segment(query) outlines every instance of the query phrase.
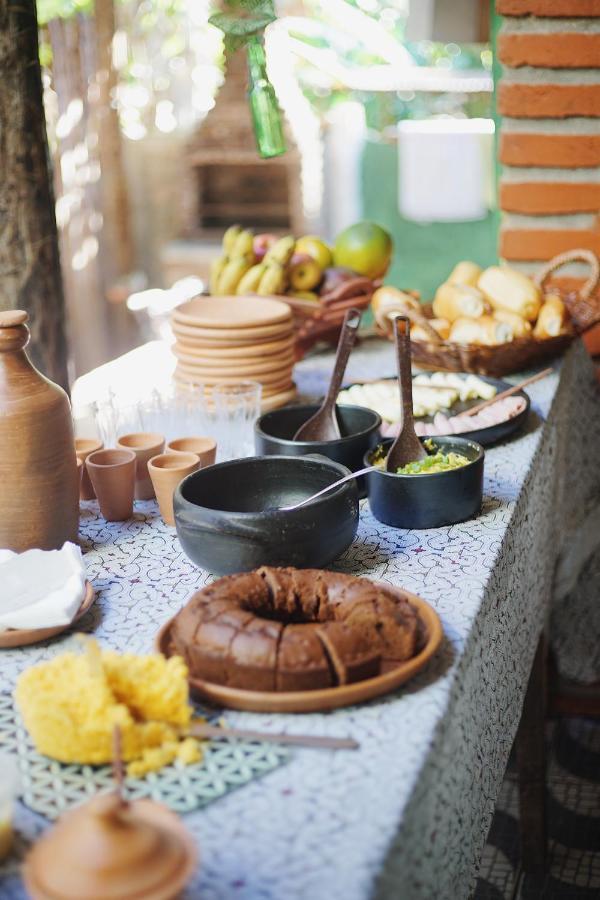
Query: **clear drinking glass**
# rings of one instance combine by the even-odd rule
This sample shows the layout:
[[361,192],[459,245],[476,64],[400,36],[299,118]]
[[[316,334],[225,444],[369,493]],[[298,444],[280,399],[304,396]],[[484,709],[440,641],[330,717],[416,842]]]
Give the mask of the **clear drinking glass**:
[[215,422],[214,436],[219,448],[219,460],[221,461],[250,456],[254,454],[254,423],[260,414],[262,387],[260,383],[252,381],[242,381],[230,384],[220,383],[215,385],[213,391]]
[[214,427],[214,404],[212,400],[212,387],[196,384],[174,386],[160,391],[155,390],[140,402],[139,407],[142,430],[161,433],[168,441],[178,438],[200,434],[212,435]]

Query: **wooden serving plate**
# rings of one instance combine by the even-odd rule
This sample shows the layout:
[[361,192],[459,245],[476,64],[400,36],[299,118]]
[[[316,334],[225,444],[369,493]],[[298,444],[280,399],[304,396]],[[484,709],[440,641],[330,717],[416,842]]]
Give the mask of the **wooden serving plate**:
[[[443,633],[441,622],[435,610],[423,599],[413,594],[398,590],[416,609],[425,630],[425,644],[416,656],[404,662],[384,664],[384,671],[378,676],[348,685],[310,691],[276,692],[260,692],[228,687],[190,677],[189,684],[192,691],[202,699],[216,705],[239,710],[273,713],[320,712],[357,704],[391,692],[411,678],[424,667],[440,646]],[[170,629],[174,619],[170,619],[160,628],[155,641],[155,648],[167,658],[170,654]],[[386,590],[394,592],[394,588],[387,584],[381,584]]]
[[95,599],[94,590],[90,582],[86,580],[86,591],[82,602],[71,622],[64,625],[33,629],[10,629],[0,632],[0,649],[9,648],[15,648],[41,642],[64,632],[85,615],[92,605]]

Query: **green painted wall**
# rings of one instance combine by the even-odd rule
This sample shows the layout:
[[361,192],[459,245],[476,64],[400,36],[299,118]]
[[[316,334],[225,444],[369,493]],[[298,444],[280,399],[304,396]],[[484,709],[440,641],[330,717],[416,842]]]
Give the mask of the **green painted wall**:
[[496,214],[491,212],[485,219],[473,222],[420,224],[403,218],[399,213],[397,199],[397,149],[395,145],[379,143],[367,143],[363,157],[362,188],[364,218],[375,221],[388,229],[393,236],[395,251],[392,265],[385,281],[400,287],[419,290],[423,299],[431,299],[437,287],[444,281],[456,262],[462,259],[470,259],[485,267],[496,262],[497,227]]

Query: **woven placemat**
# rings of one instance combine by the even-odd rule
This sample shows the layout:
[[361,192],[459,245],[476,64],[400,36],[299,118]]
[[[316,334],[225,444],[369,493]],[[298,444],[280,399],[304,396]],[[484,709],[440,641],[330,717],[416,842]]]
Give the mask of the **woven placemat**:
[[[275,769],[289,759],[289,750],[270,744],[222,741],[203,744],[203,761],[187,766],[177,763],[168,766],[141,779],[126,778],[126,794],[130,799],[151,798],[164,804],[179,813],[185,813],[205,806],[237,788]],[[56,819],[63,811],[88,799],[99,791],[115,787],[111,767],[68,764],[58,762],[40,754],[36,751],[16,708],[11,694],[0,692],[0,750],[16,755],[20,772],[23,804],[51,820]]]

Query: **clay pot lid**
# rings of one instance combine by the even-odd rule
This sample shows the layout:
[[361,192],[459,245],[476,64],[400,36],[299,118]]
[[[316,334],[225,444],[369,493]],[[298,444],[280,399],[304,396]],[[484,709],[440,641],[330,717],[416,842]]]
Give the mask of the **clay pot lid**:
[[292,316],[290,307],[282,301],[257,296],[243,297],[197,297],[177,307],[173,314],[174,320],[183,324],[208,329],[240,329],[271,325],[291,321]]
[[26,859],[24,870],[25,885],[33,900],[97,900],[104,897],[113,900],[171,900],[180,892],[190,877],[197,862],[197,851],[194,843],[177,816],[164,806],[149,800],[123,801],[118,793],[100,795],[61,816],[56,825],[36,843]]

